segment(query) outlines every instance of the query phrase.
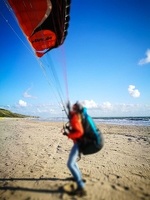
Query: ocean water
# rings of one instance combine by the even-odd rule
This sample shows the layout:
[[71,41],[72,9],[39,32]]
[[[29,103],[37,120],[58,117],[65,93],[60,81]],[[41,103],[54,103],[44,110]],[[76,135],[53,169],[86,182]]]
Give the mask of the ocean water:
[[[94,119],[95,123],[102,124],[106,124],[123,125],[128,125],[145,126],[150,126],[150,117],[93,117],[93,121]],[[41,118],[38,120],[43,121],[53,121],[66,122],[68,121],[67,118],[55,117],[51,117],[53,118],[41,119]]]
[[110,124],[123,125],[129,125],[144,126],[150,126],[150,117],[102,117],[104,118],[100,117],[95,117],[97,118],[93,118],[95,122],[100,123]]

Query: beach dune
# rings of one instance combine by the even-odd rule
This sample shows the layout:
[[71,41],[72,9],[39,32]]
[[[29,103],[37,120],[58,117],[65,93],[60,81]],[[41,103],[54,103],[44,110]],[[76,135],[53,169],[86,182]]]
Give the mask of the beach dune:
[[[27,119],[20,119],[4,118],[0,120],[0,200],[47,200],[51,199],[55,200],[60,199],[79,199],[82,197],[75,196],[70,196],[62,191],[61,188],[64,184],[71,182],[69,179],[71,175],[66,165],[69,153],[72,146],[72,141],[61,134],[61,129],[63,125],[63,122],[44,122]],[[96,154],[85,156],[81,155],[81,159],[78,163],[86,183],[87,195],[82,198],[86,200],[142,200],[150,200],[150,127],[138,126],[129,126],[98,124],[99,128],[104,135],[105,144],[102,150]]]

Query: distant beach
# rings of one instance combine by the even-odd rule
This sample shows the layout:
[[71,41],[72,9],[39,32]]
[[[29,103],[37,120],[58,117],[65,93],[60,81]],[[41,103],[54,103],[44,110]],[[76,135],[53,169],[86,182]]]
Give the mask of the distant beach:
[[83,198],[75,196],[70,196],[62,191],[61,188],[64,184],[70,182],[71,175],[66,165],[69,153],[72,146],[72,141],[61,134],[61,129],[65,120],[42,121],[33,119],[1,118],[0,123],[0,200],[51,200],[49,199],[58,200],[80,199],[91,200],[125,200],[129,199],[134,200],[150,200],[150,125],[127,125],[108,123],[104,121],[96,121],[102,119],[95,119],[98,126],[104,135],[105,144],[103,149],[99,153],[87,156],[81,156],[81,159],[78,163],[83,175],[83,178],[86,179],[86,185],[87,195]]

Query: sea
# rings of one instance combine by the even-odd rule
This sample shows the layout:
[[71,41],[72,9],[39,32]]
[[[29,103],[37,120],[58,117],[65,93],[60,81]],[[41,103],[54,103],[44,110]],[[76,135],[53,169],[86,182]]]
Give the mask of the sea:
[[[106,124],[123,125],[128,125],[145,126],[150,126],[150,117],[144,116],[146,117],[92,117],[95,122],[95,123],[100,124]],[[50,121],[67,122],[67,118],[57,117],[50,117],[52,118],[47,118],[45,119],[39,118],[40,121]]]
[[129,125],[144,126],[150,126],[150,117],[96,117],[94,118],[93,118],[95,122],[100,123],[119,125]]

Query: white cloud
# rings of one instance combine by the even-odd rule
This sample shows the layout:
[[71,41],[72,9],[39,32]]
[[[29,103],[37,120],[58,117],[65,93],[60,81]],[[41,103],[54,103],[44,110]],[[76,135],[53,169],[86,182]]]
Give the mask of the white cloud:
[[[132,104],[121,103],[113,104],[108,101],[104,102],[103,102],[100,104],[94,103],[98,106],[94,108],[89,107],[91,108],[90,109],[87,107],[89,115],[91,115],[93,117],[111,117],[120,116],[118,117],[125,116],[148,116],[150,113],[150,105],[148,105]],[[133,90],[136,88],[133,86],[131,86],[131,89]],[[87,103],[87,100],[86,101]]]
[[[89,114],[93,117],[111,117],[120,116],[118,117],[125,116],[150,116],[150,104],[131,104],[121,103],[113,104],[108,101],[104,102],[103,102],[100,104],[95,103],[93,100],[87,100],[84,102],[94,102],[95,107],[87,107],[87,110]],[[45,104],[35,105],[27,104],[25,101],[21,100],[20,100],[18,105],[10,106],[9,110],[18,113],[33,116],[39,116],[43,118],[59,117],[61,120],[66,116],[64,110],[62,113],[62,110],[60,106],[57,105],[59,104]],[[5,107],[5,109],[9,109],[7,108]]]
[[134,85],[129,85],[128,90],[129,94],[133,97],[136,98],[140,97],[140,93],[138,89],[137,88],[136,90]]
[[138,64],[141,65],[142,65],[150,63],[150,50],[149,48],[146,52],[146,58],[141,59]]
[[19,106],[24,107],[28,106],[27,105],[27,103],[25,101],[21,100],[19,100]]
[[85,100],[80,103],[84,104],[82,105],[88,108],[97,108],[97,104],[92,100]]
[[109,102],[103,102],[102,106],[101,104],[102,109],[108,110],[112,110],[112,108],[113,108],[111,103]]
[[31,88],[29,88],[23,93],[23,97],[28,98],[38,98],[34,96],[33,97],[30,93],[29,95],[29,90],[30,92]]

